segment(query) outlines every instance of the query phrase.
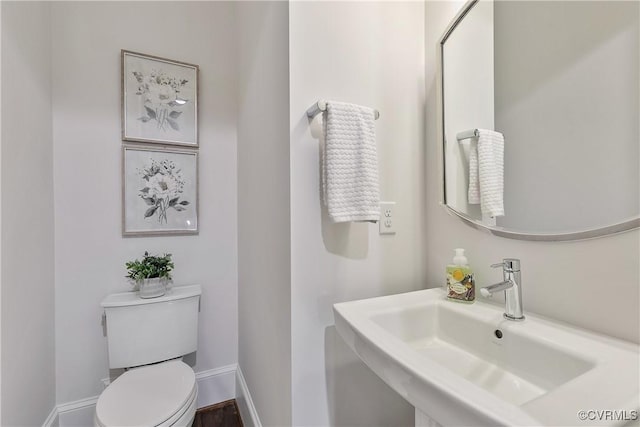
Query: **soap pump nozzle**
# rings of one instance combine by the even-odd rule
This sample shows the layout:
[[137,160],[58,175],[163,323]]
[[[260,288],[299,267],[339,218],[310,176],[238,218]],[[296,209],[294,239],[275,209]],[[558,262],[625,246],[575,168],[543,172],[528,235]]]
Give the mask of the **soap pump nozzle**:
[[462,248],[456,248],[455,251],[455,255],[453,259],[454,266],[455,265],[465,266],[468,264],[468,260],[464,254],[465,250]]

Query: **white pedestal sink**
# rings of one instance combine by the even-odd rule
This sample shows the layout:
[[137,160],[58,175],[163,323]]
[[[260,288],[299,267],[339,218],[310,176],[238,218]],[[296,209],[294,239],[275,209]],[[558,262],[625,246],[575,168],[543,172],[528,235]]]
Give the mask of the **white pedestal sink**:
[[416,425],[471,426],[524,425],[541,426],[623,425],[637,420],[640,409],[640,346],[572,327],[527,313],[524,322],[504,320],[502,308],[478,300],[473,304],[462,304],[447,300],[441,288],[421,291],[335,304],[334,308],[336,328],[348,344],[373,371],[416,408]]

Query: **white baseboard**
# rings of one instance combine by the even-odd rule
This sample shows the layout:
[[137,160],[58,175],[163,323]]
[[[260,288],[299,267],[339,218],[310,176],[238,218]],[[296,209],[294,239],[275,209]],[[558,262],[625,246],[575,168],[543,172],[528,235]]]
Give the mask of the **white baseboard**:
[[98,396],[91,397],[71,402],[64,403],[57,406],[58,418],[60,427],[83,426],[92,426],[94,417],[95,408],[98,398]]
[[43,424],[43,427],[59,427],[59,420],[57,406],[54,406],[52,410]]
[[239,365],[238,364],[236,372],[236,400],[243,423],[245,427],[262,427],[257,411],[255,407],[245,380]]
[[[233,364],[218,368],[196,373],[196,379],[198,386],[198,408],[227,400],[236,398],[236,381],[235,381],[237,365]],[[56,424],[44,424],[43,427],[52,427],[93,426],[95,407],[99,396],[94,396],[88,398],[66,403],[60,404],[55,408],[55,417]]]
[[87,398],[71,402],[69,402],[57,405],[57,410],[59,414],[64,413],[75,411],[87,407],[92,407],[96,405],[99,396],[95,396]]
[[236,396],[236,385],[235,380],[237,365],[233,364],[214,369],[200,372],[196,374],[196,379],[198,386],[198,408],[200,408],[235,398]]
[[[59,405],[64,408],[73,408],[68,410],[59,410],[58,415],[60,427],[69,427],[73,426],[82,427],[93,426],[94,422],[95,405],[97,401],[97,395],[96,397],[79,401],[66,403],[66,404]],[[87,406],[80,406],[80,402],[85,402]],[[89,402],[93,400],[92,404]]]

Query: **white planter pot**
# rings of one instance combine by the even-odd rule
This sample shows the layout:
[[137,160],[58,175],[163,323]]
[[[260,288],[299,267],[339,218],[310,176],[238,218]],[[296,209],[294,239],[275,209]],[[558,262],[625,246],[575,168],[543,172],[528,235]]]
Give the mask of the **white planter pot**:
[[167,278],[151,278],[138,281],[139,290],[139,294],[140,298],[152,298],[159,297],[165,294],[167,287],[168,282]]

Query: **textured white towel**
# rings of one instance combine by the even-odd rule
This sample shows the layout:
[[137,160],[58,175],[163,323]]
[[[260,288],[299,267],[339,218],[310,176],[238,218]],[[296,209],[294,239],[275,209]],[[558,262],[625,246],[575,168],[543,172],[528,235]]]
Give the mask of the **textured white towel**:
[[469,177],[468,200],[468,204],[480,204],[480,192],[478,172],[478,146],[476,138],[471,138],[470,142],[469,151]]
[[352,104],[329,101],[324,119],[325,131],[325,144],[322,159],[322,178],[324,203],[327,208],[330,219],[334,222],[363,221],[379,221],[379,197],[378,168],[373,109]]
[[478,129],[479,134],[477,143],[475,147],[472,140],[469,163],[469,184],[468,199],[470,204],[480,204],[482,213],[492,217],[503,216],[504,212],[504,138],[501,133],[490,130]]

